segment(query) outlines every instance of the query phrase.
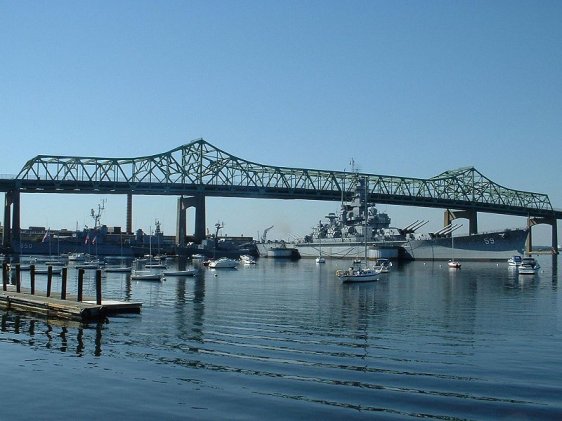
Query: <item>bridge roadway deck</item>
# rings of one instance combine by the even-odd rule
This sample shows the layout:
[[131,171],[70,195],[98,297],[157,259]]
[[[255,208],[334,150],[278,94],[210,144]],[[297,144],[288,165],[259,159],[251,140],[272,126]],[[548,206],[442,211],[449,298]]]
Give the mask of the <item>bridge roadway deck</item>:
[[[277,187],[255,187],[224,185],[170,184],[137,183],[133,188],[128,182],[99,182],[61,181],[0,179],[0,191],[7,192],[15,189],[22,193],[53,193],[76,194],[105,194],[164,195],[186,196],[203,194],[207,197],[233,197],[267,199],[341,201],[341,191],[328,191],[308,189],[297,189]],[[392,194],[382,194],[370,193],[370,199],[373,203],[408,206],[463,210],[529,217],[540,217],[558,219],[562,219],[562,209],[542,209],[510,206],[492,203],[470,202],[463,200],[458,200],[430,197],[416,197]]]

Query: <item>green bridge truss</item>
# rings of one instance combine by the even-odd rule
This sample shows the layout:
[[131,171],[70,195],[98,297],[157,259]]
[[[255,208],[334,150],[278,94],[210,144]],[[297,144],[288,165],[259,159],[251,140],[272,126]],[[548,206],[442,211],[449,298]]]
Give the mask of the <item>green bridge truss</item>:
[[16,177],[1,184],[3,190],[15,189],[21,192],[118,193],[173,195],[195,195],[294,199],[337,200],[350,196],[360,178],[367,177],[371,200],[379,203],[455,209],[504,214],[562,219],[562,211],[554,210],[547,195],[510,189],[495,183],[472,167],[448,171],[428,179],[388,176],[350,172],[270,166],[244,160],[215,147],[201,138],[188,144],[158,155],[130,158],[75,157],[39,155],[27,162]]

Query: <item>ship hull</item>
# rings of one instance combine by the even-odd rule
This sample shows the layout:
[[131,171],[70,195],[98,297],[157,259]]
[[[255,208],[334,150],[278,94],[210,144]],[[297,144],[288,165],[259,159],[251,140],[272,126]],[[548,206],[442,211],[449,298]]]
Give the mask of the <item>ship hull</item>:
[[454,250],[451,245],[451,238],[420,239],[407,241],[403,246],[403,256],[406,259],[417,260],[449,260],[453,258],[460,260],[494,261],[498,260],[505,261],[514,255],[523,254],[525,250],[525,245],[528,231],[525,229],[516,229],[499,232],[460,236],[454,236]]
[[[326,258],[335,259],[346,259],[363,258],[365,253],[365,245],[361,242],[354,242],[344,241],[340,242],[328,241],[324,241],[321,243],[317,242],[292,244],[291,246],[297,249],[302,258],[315,258],[321,255]],[[396,259],[399,257],[401,242],[395,244],[370,242],[367,246],[367,256],[369,260],[373,260],[381,258]]]

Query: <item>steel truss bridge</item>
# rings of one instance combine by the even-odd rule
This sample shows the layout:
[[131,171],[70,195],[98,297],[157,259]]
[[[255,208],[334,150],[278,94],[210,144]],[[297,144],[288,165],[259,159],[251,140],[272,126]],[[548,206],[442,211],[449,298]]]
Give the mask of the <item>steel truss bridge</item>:
[[[0,190],[6,192],[5,225],[10,227],[9,206],[18,202],[20,193],[88,193],[140,195],[172,195],[195,198],[178,205],[178,210],[193,205],[203,217],[196,218],[196,231],[204,232],[204,198],[210,196],[273,199],[298,199],[339,201],[351,197],[359,179],[367,180],[369,200],[378,203],[447,209],[445,221],[460,217],[469,218],[471,234],[477,232],[476,213],[482,212],[529,217],[529,226],[539,223],[547,223],[553,226],[553,245],[555,245],[556,220],[562,219],[562,210],[554,210],[548,195],[506,188],[494,182],[472,167],[447,171],[428,179],[401,177],[352,172],[283,167],[259,164],[242,159],[219,149],[201,138],[167,152],[150,156],[126,158],[80,157],[39,155],[28,161],[15,177],[0,179]],[[14,215],[14,223],[19,224],[19,215]],[[128,214],[127,228],[130,232]]]

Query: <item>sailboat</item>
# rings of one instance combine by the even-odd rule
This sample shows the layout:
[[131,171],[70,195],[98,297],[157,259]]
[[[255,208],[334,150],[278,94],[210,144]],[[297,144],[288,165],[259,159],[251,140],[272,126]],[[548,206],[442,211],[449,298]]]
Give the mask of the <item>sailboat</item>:
[[451,234],[451,260],[449,260],[448,265],[449,268],[458,269],[462,268],[461,267],[461,263],[458,261],[454,259],[454,235],[452,231]]
[[[131,279],[134,280],[159,281],[163,281],[163,275],[160,271],[146,270],[136,270],[136,269],[131,272]],[[152,245],[151,241],[152,235],[152,231],[150,228],[149,245],[150,262],[152,261]],[[147,268],[155,268],[155,266],[150,263],[145,266]]]
[[378,276],[381,272],[381,268],[376,268],[368,267],[368,260],[367,262],[368,254],[367,242],[368,240],[367,235],[368,203],[367,196],[368,190],[366,176],[363,180],[365,185],[365,191],[364,200],[365,204],[364,217],[364,230],[363,234],[364,238],[364,255],[365,265],[363,266],[360,262],[354,261],[352,265],[346,270],[336,270],[336,276],[343,282],[369,282],[378,280]]

